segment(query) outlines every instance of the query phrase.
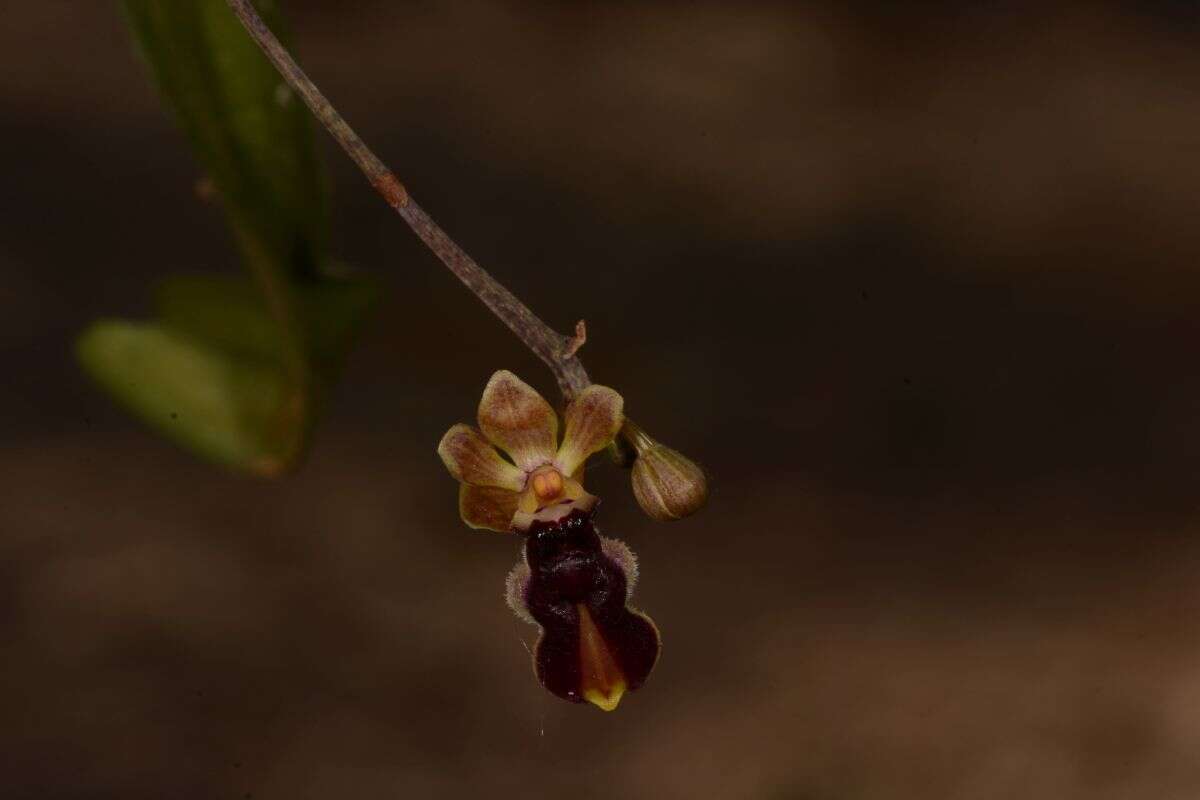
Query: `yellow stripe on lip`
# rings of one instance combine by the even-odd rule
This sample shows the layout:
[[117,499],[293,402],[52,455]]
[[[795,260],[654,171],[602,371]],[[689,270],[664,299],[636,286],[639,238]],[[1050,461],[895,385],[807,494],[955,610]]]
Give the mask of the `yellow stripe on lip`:
[[605,711],[611,711],[616,709],[627,687],[625,678],[585,605],[578,604],[581,669],[581,693],[585,700]]

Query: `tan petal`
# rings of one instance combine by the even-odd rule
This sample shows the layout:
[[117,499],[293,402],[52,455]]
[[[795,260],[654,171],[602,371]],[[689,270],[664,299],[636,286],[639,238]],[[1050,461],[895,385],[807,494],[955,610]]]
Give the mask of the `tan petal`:
[[460,516],[469,527],[477,529],[486,529],[501,532],[510,532],[519,497],[518,493],[494,487],[472,486],[464,483],[460,486],[459,501]]
[[568,501],[577,508],[587,511],[593,510],[598,502],[598,498],[588,493],[577,479],[571,478],[564,481],[564,502]]
[[562,445],[555,461],[564,474],[573,475],[590,455],[604,448],[613,440],[623,423],[623,399],[613,388],[597,385],[591,385],[582,391],[568,407],[565,414],[566,429]]
[[502,370],[493,375],[483,393],[478,412],[478,421],[483,434],[495,445],[506,452],[522,470],[527,471],[554,459],[558,421],[553,409],[539,393],[510,372]]
[[524,473],[516,467],[503,460],[493,445],[486,440],[478,431],[464,424],[456,424],[448,430],[438,446],[438,452],[450,473],[457,481],[478,486],[500,487],[515,492],[522,489],[525,482]]

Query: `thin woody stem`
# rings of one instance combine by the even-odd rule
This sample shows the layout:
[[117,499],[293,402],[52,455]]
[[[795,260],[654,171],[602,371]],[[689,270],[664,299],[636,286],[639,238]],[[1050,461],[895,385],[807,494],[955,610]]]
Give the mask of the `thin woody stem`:
[[444,264],[471,291],[550,368],[568,401],[590,384],[590,379],[575,353],[581,343],[578,337],[566,337],[553,330],[512,293],[467,255],[412,199],[403,185],[386,165],[373,153],[307,76],[262,20],[250,0],[227,0],[230,7],[269,59],[347,154],[356,163],[372,185]]

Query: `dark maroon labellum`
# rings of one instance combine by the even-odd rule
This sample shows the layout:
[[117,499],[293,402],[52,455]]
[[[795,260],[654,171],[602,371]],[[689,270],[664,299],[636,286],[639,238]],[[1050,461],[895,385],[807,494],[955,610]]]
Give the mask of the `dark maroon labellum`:
[[627,607],[627,577],[622,566],[604,553],[602,541],[595,528],[592,513],[576,510],[563,519],[552,523],[534,522],[524,545],[530,574],[524,597],[528,612],[543,629],[534,658],[539,681],[551,692],[572,702],[590,701],[606,709],[614,708],[622,693],[642,686],[657,660],[660,647],[658,632],[649,618]]

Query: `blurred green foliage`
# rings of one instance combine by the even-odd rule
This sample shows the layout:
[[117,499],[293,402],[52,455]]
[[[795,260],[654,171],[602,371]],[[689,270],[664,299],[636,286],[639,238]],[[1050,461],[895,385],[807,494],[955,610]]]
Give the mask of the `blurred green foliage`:
[[[163,97],[172,109],[218,192],[247,258],[266,257],[281,268],[314,270],[321,263],[326,221],[324,192],[307,108],[296,98],[241,25],[224,0],[125,0],[122,7]],[[258,0],[255,4],[269,26],[282,38],[285,33],[276,0]]]
[[[86,371],[122,404],[167,437],[202,457],[248,472],[274,475],[296,465],[329,387],[334,382],[357,325],[369,310],[375,293],[372,282],[332,276],[324,248],[327,237],[327,201],[308,111],[294,96],[222,0],[124,0],[125,14],[155,79],[219,196],[249,277],[179,276],[166,279],[158,288],[156,321],[99,320],[80,336],[76,349]],[[269,25],[281,34],[282,18],[275,0],[259,0],[256,5]]]

